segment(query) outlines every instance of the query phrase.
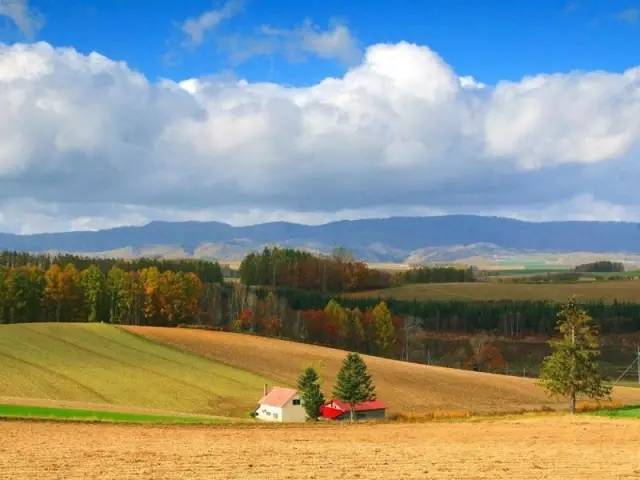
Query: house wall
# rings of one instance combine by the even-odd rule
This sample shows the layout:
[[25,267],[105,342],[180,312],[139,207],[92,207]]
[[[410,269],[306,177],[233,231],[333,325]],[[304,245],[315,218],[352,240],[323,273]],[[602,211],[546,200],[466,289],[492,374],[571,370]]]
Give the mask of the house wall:
[[299,396],[298,396],[286,403],[282,410],[282,414],[285,422],[306,422],[306,413],[303,406],[301,401],[297,406],[293,404],[293,400],[300,400]]
[[278,422],[283,422],[283,409],[279,407],[276,407],[268,405],[260,405],[256,411],[256,418],[263,421]]
[[[356,412],[357,420],[374,420],[385,419],[386,412],[383,408],[379,410],[373,410],[362,412]],[[339,416],[336,420],[350,420],[350,412],[346,412]]]

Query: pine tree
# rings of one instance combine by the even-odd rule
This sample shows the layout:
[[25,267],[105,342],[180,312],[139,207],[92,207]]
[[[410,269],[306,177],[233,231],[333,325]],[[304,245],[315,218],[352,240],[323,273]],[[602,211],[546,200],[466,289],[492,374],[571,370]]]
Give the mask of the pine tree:
[[350,419],[353,423],[355,419],[355,406],[363,401],[372,400],[376,398],[374,385],[371,376],[368,372],[367,367],[362,358],[358,353],[349,353],[343,362],[343,364],[337,376],[337,381],[333,391],[334,397],[345,402],[348,402],[350,406]]
[[318,374],[315,369],[311,367],[307,367],[300,376],[298,382],[298,388],[301,393],[302,402],[309,420],[316,421],[320,414],[320,408],[325,402],[325,398],[320,387]]
[[556,327],[562,336],[560,339],[554,339],[549,342],[553,350],[552,354],[544,359],[541,369],[540,384],[553,395],[569,397],[569,408],[571,413],[575,412],[577,395],[582,394],[597,400],[610,397],[611,387],[604,384],[598,370],[598,365],[597,361],[600,355],[600,347],[598,333],[593,325],[591,317],[572,300],[560,310]]

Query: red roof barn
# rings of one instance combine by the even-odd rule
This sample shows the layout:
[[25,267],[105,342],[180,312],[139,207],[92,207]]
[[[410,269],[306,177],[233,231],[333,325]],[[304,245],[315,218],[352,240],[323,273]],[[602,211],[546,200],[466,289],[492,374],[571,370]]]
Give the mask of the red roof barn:
[[[356,404],[355,411],[357,419],[385,419],[385,412],[387,407],[385,403],[379,400],[370,400]],[[350,403],[337,400],[332,400],[320,408],[320,414],[322,418],[333,420],[350,420]]]

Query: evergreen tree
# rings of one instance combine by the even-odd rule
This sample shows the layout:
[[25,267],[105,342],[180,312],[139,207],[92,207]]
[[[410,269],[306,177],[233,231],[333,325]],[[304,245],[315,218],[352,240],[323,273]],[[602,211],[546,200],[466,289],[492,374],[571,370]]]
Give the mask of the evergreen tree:
[[350,421],[356,420],[355,411],[355,406],[364,401],[376,399],[375,388],[371,376],[368,372],[367,367],[362,358],[358,353],[349,353],[343,362],[342,366],[338,374],[336,384],[333,391],[334,397],[345,402],[348,402],[350,406]]
[[321,390],[319,382],[319,377],[315,369],[311,367],[307,367],[300,376],[298,382],[298,388],[301,393],[302,402],[309,420],[316,421],[320,414],[320,408],[325,402],[325,398]]
[[577,394],[582,394],[597,400],[610,397],[611,387],[604,384],[598,370],[598,365],[597,361],[600,355],[600,347],[598,333],[593,325],[591,317],[572,300],[559,311],[557,329],[562,335],[560,339],[554,339],[549,342],[554,352],[544,360],[541,369],[540,384],[552,394],[569,397],[569,406],[571,414],[575,412]]

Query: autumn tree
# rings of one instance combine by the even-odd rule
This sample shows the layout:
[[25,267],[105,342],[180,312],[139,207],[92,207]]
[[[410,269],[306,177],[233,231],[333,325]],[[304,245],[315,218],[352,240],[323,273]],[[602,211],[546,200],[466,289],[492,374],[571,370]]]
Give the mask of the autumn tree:
[[375,328],[375,341],[379,355],[389,356],[392,353],[395,339],[395,332],[393,324],[391,312],[389,310],[386,303],[382,301],[372,310],[372,314]]
[[544,359],[540,374],[540,384],[553,395],[569,397],[569,411],[574,414],[576,407],[576,397],[581,394],[593,399],[599,400],[610,397],[611,387],[604,384],[598,368],[598,359],[600,355],[600,349],[599,336],[590,316],[572,300],[560,310],[556,327],[560,335],[560,339],[553,339],[549,342],[553,350],[552,354]]
[[316,421],[320,414],[320,408],[325,402],[325,398],[321,390],[319,380],[319,376],[315,369],[311,367],[307,367],[300,376],[298,382],[298,389],[300,392],[303,405],[309,420]]
[[324,308],[324,313],[325,313],[327,322],[330,322],[332,330],[335,332],[336,339],[340,344],[344,345],[346,342],[348,334],[348,313],[338,302],[333,299],[331,299]]
[[359,349],[363,340],[365,335],[362,321],[363,315],[360,309],[355,308],[348,311],[347,324],[347,337],[349,340],[349,345],[355,349]]
[[44,292],[45,302],[53,308],[56,322],[60,322],[64,313],[66,320],[71,321],[75,320],[82,305],[82,291],[80,285],[80,275],[74,264],[68,264],[62,269],[58,264],[52,264],[45,273],[45,280],[46,284]]
[[33,266],[22,266],[6,270],[0,277],[0,304],[4,304],[4,308],[0,307],[0,322],[3,316],[8,323],[25,322],[33,322],[42,320],[41,315],[42,302],[45,286],[45,281],[43,271]]
[[100,315],[105,293],[105,277],[101,270],[96,265],[91,265],[80,273],[80,282],[83,289],[85,303],[88,313],[88,322],[94,322],[101,320],[99,317]]
[[334,397],[349,404],[350,412],[350,419],[352,422],[356,419],[355,408],[357,404],[369,400],[373,400],[376,398],[375,389],[372,378],[368,371],[367,367],[362,358],[358,353],[349,353],[343,362],[342,366],[337,376],[336,384],[333,391]]

